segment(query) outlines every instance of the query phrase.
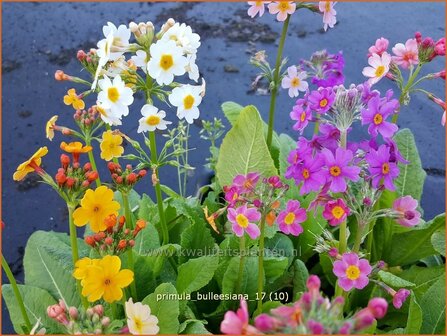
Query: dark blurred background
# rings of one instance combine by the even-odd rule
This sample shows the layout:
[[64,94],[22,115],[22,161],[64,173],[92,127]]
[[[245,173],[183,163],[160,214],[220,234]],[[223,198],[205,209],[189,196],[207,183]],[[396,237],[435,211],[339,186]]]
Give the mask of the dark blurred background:
[[[67,231],[67,215],[63,201],[45,185],[40,184],[32,176],[22,183],[14,183],[11,177],[17,165],[28,158],[39,146],[47,145],[50,151],[44,160],[45,169],[53,174],[59,166],[59,146],[62,136],[58,133],[53,143],[46,140],[44,129],[46,121],[54,114],[59,114],[59,124],[71,126],[73,109],[64,105],[61,99],[72,84],[54,81],[54,72],[58,69],[82,77],[76,57],[77,50],[95,47],[98,40],[103,38],[101,28],[108,21],[118,24],[127,24],[131,21],[152,21],[158,29],[169,18],[191,25],[193,30],[201,35],[202,44],[198,53],[198,63],[201,74],[207,81],[207,94],[200,107],[202,119],[224,118],[219,106],[225,101],[232,100],[244,105],[255,104],[266,120],[269,97],[250,91],[250,85],[257,72],[249,63],[250,54],[257,50],[266,50],[270,60],[274,62],[281,25],[268,13],[261,18],[250,19],[246,13],[247,3],[68,3],[3,3],[2,24],[3,121],[2,134],[3,145],[2,182],[3,219],[6,225],[3,235],[3,252],[19,282],[23,281],[22,259],[26,241],[36,229]],[[292,64],[310,56],[314,51],[325,49],[332,53],[342,50],[345,58],[346,84],[363,82],[362,70],[367,64],[366,52],[379,36],[390,39],[390,47],[399,42],[404,42],[417,31],[436,40],[445,35],[445,3],[407,3],[339,3],[335,6],[338,13],[336,27],[323,33],[321,16],[305,11],[293,15],[284,53]],[[445,197],[445,129],[440,125],[441,109],[423,96],[415,95],[409,107],[403,107],[398,126],[410,128],[415,135],[424,168],[428,172],[422,203],[427,220],[444,211]],[[197,168],[188,181],[188,192],[193,193],[205,174],[204,166],[208,143],[199,138],[199,122],[191,128],[190,147],[201,149],[191,152],[189,163]],[[277,102],[276,129],[296,137],[288,115],[294,102],[283,90]],[[132,106],[129,116],[124,119],[123,131],[135,137],[143,101],[140,96]],[[441,79],[425,83],[426,89],[444,98],[445,84]],[[161,180],[176,190],[176,171],[167,169],[162,173]],[[3,333],[14,333],[3,300]],[[154,195],[148,178],[138,185],[137,191]],[[445,63],[439,59],[424,67],[430,72],[440,71]],[[383,91],[394,86],[389,81],[384,80],[376,86]],[[99,161],[102,166],[100,172],[105,178],[104,162]],[[174,111],[167,110],[171,115],[174,121]],[[94,101],[86,100],[88,107]]]

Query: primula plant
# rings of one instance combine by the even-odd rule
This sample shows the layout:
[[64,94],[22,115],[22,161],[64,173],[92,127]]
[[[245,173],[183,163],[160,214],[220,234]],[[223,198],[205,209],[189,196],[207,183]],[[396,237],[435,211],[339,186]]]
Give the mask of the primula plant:
[[[412,132],[398,127],[397,120],[401,113],[411,113],[411,97],[421,93],[443,108],[445,120],[445,102],[423,88],[424,81],[445,79],[445,70],[424,74],[424,64],[442,61],[445,54],[445,38],[436,41],[417,32],[414,37],[389,49],[389,40],[381,36],[365,53],[364,82],[351,84],[344,71],[349,62],[339,50],[321,50],[300,59],[284,59],[283,52],[291,20],[299,20],[300,12],[311,11],[325,30],[336,27],[336,2],[249,1],[247,15],[257,21],[257,16],[270,15],[282,28],[274,65],[265,51],[257,51],[249,60],[257,74],[253,87],[267,80],[270,106],[259,106],[269,117],[264,122],[256,106],[244,106],[228,101],[221,108],[231,127],[227,133],[217,110],[213,120],[200,120],[200,105],[206,98],[206,87],[196,62],[200,55],[201,37],[189,26],[169,18],[160,28],[149,22],[104,25],[96,48],[76,53],[84,78],[56,71],[55,80],[74,84],[61,99],[73,116],[75,129],[63,125],[63,117],[51,116],[44,129],[50,144],[40,148],[18,167],[12,178],[17,182],[34,173],[64,200],[68,208],[68,233],[37,231],[29,238],[24,255],[25,284],[17,284],[5,258],[1,263],[10,283],[1,288],[16,332],[22,334],[336,334],[381,333],[410,334],[445,333],[445,214],[426,220],[420,203],[425,175]],[[201,123],[200,137],[211,144],[203,153],[203,164],[215,173],[195,196],[188,195],[187,181],[193,168],[189,163],[190,124]],[[44,164],[48,151],[61,152],[58,171],[47,171]],[[129,114],[141,114],[133,137],[121,128]],[[273,124],[277,118],[288,118],[293,134],[278,134]],[[289,111],[275,111],[280,90],[288,92]],[[380,91],[380,81],[393,81],[395,90]],[[171,182],[163,181],[160,170],[171,172]],[[155,197],[135,192],[137,184]],[[145,97],[140,107],[134,97]]]

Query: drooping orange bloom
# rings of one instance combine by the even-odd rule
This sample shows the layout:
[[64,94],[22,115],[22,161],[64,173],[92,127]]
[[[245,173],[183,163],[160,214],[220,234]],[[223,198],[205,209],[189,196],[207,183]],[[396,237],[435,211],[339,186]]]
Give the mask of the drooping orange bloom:
[[66,142],[62,142],[60,146],[61,149],[68,153],[71,153],[73,156],[73,161],[78,163],[79,159],[79,155],[82,153],[86,153],[92,150],[92,146],[85,146],[80,142],[71,142],[67,144]]
[[35,171],[39,173],[44,171],[40,168],[41,162],[41,158],[47,154],[48,150],[46,146],[43,147],[39,148],[29,159],[18,166],[15,173],[14,172],[13,178],[15,181],[19,181],[23,180],[26,176],[28,174],[31,172]]

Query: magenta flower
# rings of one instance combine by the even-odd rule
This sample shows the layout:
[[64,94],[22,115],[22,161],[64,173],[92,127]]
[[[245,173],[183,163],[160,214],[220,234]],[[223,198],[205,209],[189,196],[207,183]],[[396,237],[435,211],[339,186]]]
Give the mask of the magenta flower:
[[320,88],[311,92],[308,98],[310,108],[318,113],[322,114],[327,112],[332,106],[334,102],[335,98],[335,94],[332,88]]
[[303,229],[300,223],[304,222],[307,218],[306,210],[300,207],[300,202],[295,200],[289,200],[284,211],[280,212],[277,218],[277,222],[281,231],[286,234],[291,234],[297,236],[303,232]]
[[308,319],[307,325],[312,335],[323,335],[325,330],[324,327],[321,323],[311,319],[309,321]]
[[396,309],[400,309],[407,298],[410,294],[410,291],[406,289],[402,288],[401,288],[394,294],[393,299],[393,305]]
[[336,226],[340,224],[345,221],[347,217],[350,213],[350,210],[345,203],[340,197],[339,199],[330,201],[325,204],[324,210],[322,214],[324,218],[328,221],[329,225]]
[[360,259],[356,253],[344,253],[341,260],[335,261],[333,265],[333,270],[334,274],[338,277],[338,282],[341,288],[346,291],[349,291],[353,288],[362,289],[368,285],[369,281],[368,275],[371,273],[372,268],[369,263],[366,259]]
[[389,148],[385,145],[380,145],[377,151],[371,149],[365,158],[369,166],[368,169],[371,175],[372,181],[372,186],[375,188],[383,184],[388,190],[394,191],[395,187],[393,181],[399,174],[399,169],[396,163],[390,161],[390,155]]
[[386,117],[387,118],[396,111],[398,105],[396,105],[397,101],[393,100],[387,101],[383,103],[379,97],[372,97],[368,102],[368,106],[361,111],[362,125],[370,124],[368,130],[369,134],[375,137],[380,133],[385,139],[391,138],[398,129],[397,125],[386,121]]
[[[307,105],[301,104],[296,104],[290,113],[290,118],[296,122],[293,126],[293,130],[300,131],[301,135],[303,131],[308,124],[312,119],[312,114],[310,109]],[[304,99],[301,99],[296,102],[299,103],[297,102]]]
[[245,175],[247,176],[241,175],[237,175],[233,180],[233,185],[239,188],[239,193],[248,193],[252,191],[255,187],[260,177],[259,173],[252,172]]
[[402,197],[396,199],[393,203],[393,209],[397,212],[399,217],[395,220],[401,225],[407,227],[412,227],[419,224],[421,216],[420,212],[416,210],[418,205],[418,201],[410,196],[409,195]]
[[234,206],[234,205],[239,199],[239,188],[235,186],[229,186],[231,187],[225,186],[224,186],[223,190],[225,194],[225,199],[229,205],[230,206]]
[[245,300],[241,300],[240,304],[240,308],[236,312],[230,311],[226,312],[224,316],[224,320],[222,322],[220,327],[222,333],[227,334],[239,335],[250,334],[259,334],[259,331],[254,327],[249,324],[249,317],[247,304]]
[[396,55],[392,57],[393,62],[405,69],[409,68],[411,64],[412,65],[417,65],[419,62],[418,53],[419,55],[418,49],[418,45],[416,39],[408,39],[405,44],[399,43],[395,45],[392,49],[393,53]]
[[297,185],[301,182],[303,183],[300,189],[300,194],[303,195],[308,193],[312,191],[319,191],[320,187],[325,184],[326,180],[324,172],[322,170],[323,164],[323,160],[321,156],[317,155],[313,157],[309,155],[305,157],[302,164],[298,168],[295,173],[294,178]]
[[263,313],[263,314],[258,315],[255,319],[254,323],[257,330],[264,333],[268,333],[273,331],[279,327],[280,325],[281,327],[281,321],[267,314]]
[[371,312],[376,319],[380,319],[384,317],[386,315],[388,307],[388,304],[386,300],[382,298],[377,297],[370,300],[367,307]]
[[382,38],[377,39],[374,45],[369,48],[369,52],[368,57],[369,57],[373,54],[377,54],[380,56],[386,51],[387,51],[389,45],[389,41],[385,38],[381,37]]
[[231,208],[228,209],[228,218],[232,225],[232,230],[238,237],[242,237],[245,231],[251,237],[249,238],[256,239],[260,235],[260,231],[258,226],[252,222],[258,222],[261,218],[261,214],[254,208],[247,208],[247,204],[245,204],[237,209]]
[[311,82],[319,87],[331,87],[343,84],[344,80],[343,72],[345,63],[343,55],[341,51],[336,54],[328,54],[326,50],[315,52],[311,57],[310,62],[310,66],[315,74]]
[[260,17],[264,14],[265,10],[265,4],[267,4],[271,2],[269,1],[248,1],[248,5],[250,5],[250,7],[247,12],[249,16],[253,18],[257,15],[261,16]]
[[337,127],[334,126],[330,124],[323,123],[319,125],[319,129],[320,135],[318,136],[319,142],[322,146],[333,151],[335,151],[339,146],[340,132]]
[[302,323],[301,319],[302,315],[302,308],[299,301],[297,301],[291,306],[280,306],[271,310],[271,313],[286,324],[287,326],[291,328],[295,328],[300,324]]
[[330,189],[333,193],[342,192],[346,192],[347,186],[345,179],[353,181],[357,181],[359,178],[360,168],[353,166],[349,166],[353,158],[353,154],[350,150],[346,150],[342,148],[337,148],[334,157],[334,154],[329,150],[325,148],[321,152],[323,158],[327,167],[326,175],[327,179],[327,182],[331,182]]

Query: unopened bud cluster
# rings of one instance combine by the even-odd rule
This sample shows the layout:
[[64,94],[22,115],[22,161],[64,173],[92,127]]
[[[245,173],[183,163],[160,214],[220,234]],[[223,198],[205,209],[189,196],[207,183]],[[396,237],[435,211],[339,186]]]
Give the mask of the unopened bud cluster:
[[106,230],[85,237],[85,242],[97,251],[101,256],[108,255],[119,255],[135,245],[135,239],[141,230],[145,228],[146,222],[141,219],[137,221],[134,229],[126,228],[126,219],[123,215],[118,218],[114,215],[111,215],[105,220]]
[[87,128],[95,128],[100,122],[101,124],[101,118],[99,118],[99,113],[96,108],[95,106],[91,107],[86,111],[87,110],[78,110],[74,113],[73,117],[75,121],[79,126],[80,128],[85,130]]
[[80,162],[75,162],[71,163],[71,160],[69,156],[63,153],[60,158],[61,166],[55,176],[55,180],[58,186],[62,191],[73,194],[82,192],[90,186],[98,177],[98,173],[92,170],[92,167],[90,163],[86,163],[81,167]]
[[108,168],[116,188],[118,190],[125,192],[129,192],[140,179],[147,175],[147,171],[143,169],[138,171],[134,171],[132,165],[128,164],[124,170],[118,163],[110,162],[108,164]]
[[97,54],[95,49],[90,49],[87,53],[83,50],[79,50],[77,53],[77,58],[84,68],[94,75],[98,66],[99,58]]

